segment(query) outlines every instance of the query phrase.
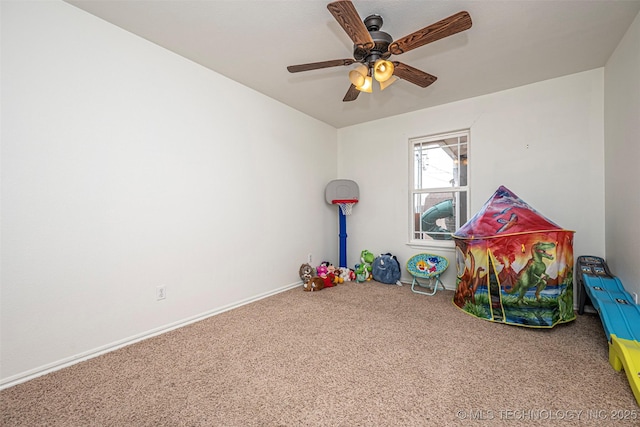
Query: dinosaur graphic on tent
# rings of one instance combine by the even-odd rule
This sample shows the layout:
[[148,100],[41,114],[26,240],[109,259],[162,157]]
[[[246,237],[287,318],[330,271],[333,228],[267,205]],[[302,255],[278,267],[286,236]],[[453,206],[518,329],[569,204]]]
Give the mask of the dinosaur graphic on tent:
[[465,257],[469,259],[470,267],[465,266],[464,270],[459,278],[454,296],[454,300],[457,305],[461,307],[465,305],[465,303],[471,299],[473,295],[472,293],[473,275],[475,271],[475,258],[470,250],[468,251]]
[[519,293],[517,301],[520,305],[525,294],[529,288],[536,287],[535,297],[540,302],[540,292],[546,287],[547,283],[546,279],[549,277],[546,273],[546,265],[542,259],[545,258],[550,260],[554,259],[553,255],[547,253],[546,250],[555,248],[555,243],[551,242],[538,242],[531,246],[531,257],[523,269],[518,274],[518,278],[513,288],[507,293]]
[[476,303],[475,296],[477,290],[487,276],[482,276],[482,273],[486,270],[481,266],[475,268],[475,258],[472,252],[470,251],[466,254],[469,260],[470,268],[465,267],[463,275],[459,279],[454,298],[457,304],[464,306],[465,303],[469,301],[474,304]]

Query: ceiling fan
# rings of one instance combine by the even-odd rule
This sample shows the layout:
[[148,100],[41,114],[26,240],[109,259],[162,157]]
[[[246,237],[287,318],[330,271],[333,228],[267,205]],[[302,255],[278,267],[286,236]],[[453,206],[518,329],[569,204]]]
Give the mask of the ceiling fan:
[[424,88],[436,81],[437,77],[398,61],[387,61],[391,55],[399,55],[424,45],[469,29],[473,25],[468,12],[462,11],[408,35],[395,41],[389,34],[380,30],[383,23],[382,17],[378,15],[371,15],[362,20],[352,2],[348,0],[341,0],[328,3],[327,8],[354,43],[353,59],[339,59],[289,66],[287,68],[289,72],[293,73],[338,66],[347,66],[357,63],[357,67],[348,74],[351,84],[342,102],[354,101],[361,91],[371,92],[373,78],[379,81],[382,91],[398,78],[400,78]]

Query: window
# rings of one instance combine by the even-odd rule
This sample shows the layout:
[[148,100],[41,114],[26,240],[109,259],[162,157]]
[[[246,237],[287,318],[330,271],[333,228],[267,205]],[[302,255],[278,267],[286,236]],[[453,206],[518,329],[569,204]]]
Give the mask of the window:
[[411,213],[410,220],[410,244],[431,244],[437,241],[452,241],[452,235],[460,226],[465,224],[468,218],[468,193],[469,189],[468,166],[469,130],[451,133],[410,139],[410,198]]

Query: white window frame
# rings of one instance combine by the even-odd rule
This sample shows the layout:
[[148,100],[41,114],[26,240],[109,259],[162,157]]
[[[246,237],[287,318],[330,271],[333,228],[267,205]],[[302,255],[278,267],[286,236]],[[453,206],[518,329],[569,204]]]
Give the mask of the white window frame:
[[[414,201],[417,194],[433,193],[437,192],[458,193],[458,197],[464,192],[466,192],[466,219],[470,218],[470,189],[471,185],[470,168],[470,129],[461,130],[418,137],[409,138],[409,179],[408,185],[409,189],[408,212],[408,245],[414,247],[423,248],[427,247],[442,248],[453,248],[455,245],[453,240],[421,239],[415,237],[415,222]],[[435,142],[452,138],[458,138],[466,135],[467,156],[466,179],[466,185],[462,186],[442,187],[437,188],[419,189],[415,189],[415,170],[414,172],[415,161],[414,157],[416,144],[422,144]],[[465,224],[456,224],[456,230],[460,227]],[[458,223],[460,219],[459,214],[455,216]],[[453,209],[459,209],[457,206]]]

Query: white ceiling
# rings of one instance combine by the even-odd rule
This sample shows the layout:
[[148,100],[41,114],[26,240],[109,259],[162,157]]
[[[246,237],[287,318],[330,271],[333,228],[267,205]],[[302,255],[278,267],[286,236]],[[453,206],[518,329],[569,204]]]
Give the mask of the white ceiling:
[[640,10],[640,0],[539,0],[535,1],[507,0],[446,1],[354,0],[354,5],[362,18],[375,13],[384,18],[383,30],[396,40],[462,10],[468,11],[474,21],[471,29],[392,58],[437,76],[438,80],[428,88],[421,88],[406,81],[398,81],[383,92],[363,93],[353,102],[343,103],[342,99],[350,85],[347,74],[352,67],[337,67],[292,74],[285,69],[289,65],[352,57],[352,42],[326,8],[327,0],[65,0],[84,10],[337,128],[382,118],[604,66],[607,60]]

